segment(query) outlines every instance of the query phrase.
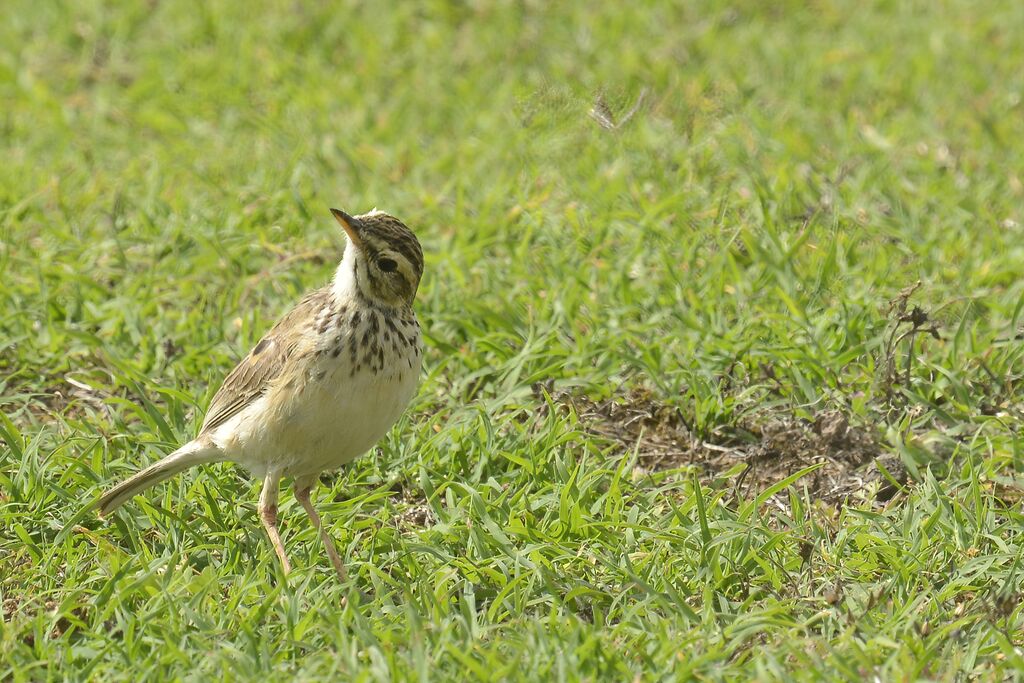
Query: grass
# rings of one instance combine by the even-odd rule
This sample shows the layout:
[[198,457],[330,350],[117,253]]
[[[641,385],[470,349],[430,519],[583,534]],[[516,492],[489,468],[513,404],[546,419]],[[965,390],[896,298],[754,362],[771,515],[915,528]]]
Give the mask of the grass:
[[[218,679],[489,680],[763,679],[947,680],[1012,678],[1024,669],[1024,439],[1021,435],[1024,307],[1023,12],[1011,2],[664,3],[644,10],[621,3],[186,3],[14,2],[0,25],[0,607],[0,680]],[[361,212],[379,205],[416,228],[428,258],[418,309],[427,337],[420,395],[380,448],[324,482],[317,498],[350,566],[351,583],[339,585],[293,497],[283,495],[284,537],[297,570],[284,581],[255,516],[256,485],[228,464],[196,469],[136,499],[108,522],[73,515],[105,486],[192,437],[220,378],[300,293],[327,280],[343,245],[327,207]],[[836,461],[827,441],[771,470],[784,448],[767,440],[771,424],[808,425],[836,414],[874,445],[863,467],[835,474],[865,485],[842,501],[827,500],[817,478]],[[752,472],[708,465],[722,451],[751,456]],[[652,457],[652,437],[676,434],[668,460]],[[588,113],[600,97],[617,126],[602,126]],[[882,456],[889,477],[872,484],[873,456]],[[612,418],[626,409],[649,417],[631,426]],[[904,336],[913,307],[925,332]],[[905,290],[905,321],[888,305]]]

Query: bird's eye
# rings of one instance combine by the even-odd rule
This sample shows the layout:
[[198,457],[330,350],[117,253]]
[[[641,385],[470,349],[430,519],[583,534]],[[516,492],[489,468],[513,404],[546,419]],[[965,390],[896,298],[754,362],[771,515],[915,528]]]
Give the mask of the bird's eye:
[[380,270],[384,272],[392,272],[396,271],[398,265],[396,261],[392,259],[388,258],[382,258],[378,260],[377,264]]

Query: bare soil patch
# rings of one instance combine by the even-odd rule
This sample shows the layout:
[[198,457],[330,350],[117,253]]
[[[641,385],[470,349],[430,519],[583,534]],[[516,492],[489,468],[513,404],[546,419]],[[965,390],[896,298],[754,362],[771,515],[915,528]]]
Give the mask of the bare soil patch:
[[621,444],[625,449],[638,451],[640,467],[654,471],[695,466],[712,482],[741,463],[746,469],[732,483],[743,496],[753,495],[792,474],[813,464],[822,463],[820,468],[799,481],[814,497],[836,506],[852,500],[888,501],[907,480],[907,472],[896,456],[882,452],[874,429],[849,423],[849,417],[838,411],[824,411],[810,421],[774,410],[761,411],[743,419],[732,435],[709,441],[696,438],[687,427],[684,417],[677,408],[656,400],[648,391],[635,390],[625,395],[598,401],[564,393],[553,395],[555,401],[574,410],[584,428],[592,434]]

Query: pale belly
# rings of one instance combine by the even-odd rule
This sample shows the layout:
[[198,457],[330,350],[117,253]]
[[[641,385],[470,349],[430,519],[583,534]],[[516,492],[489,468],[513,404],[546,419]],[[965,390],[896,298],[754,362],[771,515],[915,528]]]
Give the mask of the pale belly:
[[259,476],[271,471],[287,477],[314,476],[323,471],[338,468],[366,452],[386,434],[400,416],[415,393],[420,367],[418,354],[411,367],[403,362],[402,372],[374,374],[365,371],[350,376],[350,368],[344,361],[327,366],[322,377],[299,383],[294,387],[277,386],[219,429],[213,437],[229,457]]

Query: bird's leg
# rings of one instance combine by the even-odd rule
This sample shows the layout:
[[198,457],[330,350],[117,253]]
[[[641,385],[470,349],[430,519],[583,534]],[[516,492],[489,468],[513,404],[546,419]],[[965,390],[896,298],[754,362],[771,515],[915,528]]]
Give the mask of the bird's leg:
[[340,580],[344,583],[347,579],[347,573],[333,541],[327,530],[323,527],[320,517],[313,505],[310,497],[314,483],[295,481],[295,496],[305,510],[319,534],[320,538]]
[[284,575],[288,574],[291,568],[277,528],[277,505],[280,474],[274,471],[269,471],[266,476],[260,497],[259,508],[260,517],[272,544],[282,564]]

